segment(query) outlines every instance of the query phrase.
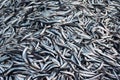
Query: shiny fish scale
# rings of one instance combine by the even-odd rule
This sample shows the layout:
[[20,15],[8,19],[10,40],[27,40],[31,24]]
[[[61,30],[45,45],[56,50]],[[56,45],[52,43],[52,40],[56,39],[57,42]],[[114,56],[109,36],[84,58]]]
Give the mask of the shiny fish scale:
[[119,17],[120,11],[120,0],[0,0],[0,80],[120,80],[120,51],[120,15]]

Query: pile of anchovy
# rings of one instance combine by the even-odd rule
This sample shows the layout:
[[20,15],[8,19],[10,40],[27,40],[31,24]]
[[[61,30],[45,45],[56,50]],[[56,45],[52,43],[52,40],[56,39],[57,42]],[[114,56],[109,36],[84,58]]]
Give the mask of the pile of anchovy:
[[0,0],[0,80],[120,80],[120,0]]

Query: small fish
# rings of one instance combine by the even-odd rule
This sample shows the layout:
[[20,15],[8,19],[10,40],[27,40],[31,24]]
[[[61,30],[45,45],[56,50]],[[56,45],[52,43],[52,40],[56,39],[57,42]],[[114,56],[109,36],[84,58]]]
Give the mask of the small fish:
[[66,36],[64,31],[61,27],[60,31],[61,29],[61,33],[64,39],[67,40],[67,36]]
[[49,74],[38,74],[34,76],[33,79],[33,80],[39,77],[49,76]]
[[53,63],[54,62],[48,61],[50,62],[46,62],[46,64],[42,67],[41,71],[45,70],[45,68],[49,65]]
[[13,17],[15,13],[13,13],[11,14],[4,19],[4,23],[6,23]]
[[53,49],[42,43],[41,42],[42,47],[43,47],[47,50],[55,54],[56,54],[56,53]]
[[31,36],[33,34],[31,33],[30,33],[26,35],[20,40],[22,41],[27,38]]
[[103,75],[101,72],[101,74],[96,74],[98,75],[91,77],[93,78],[84,79],[87,80],[99,79],[97,78]]
[[74,74],[71,72],[64,71],[60,71],[60,72],[71,76],[74,77]]
[[0,56],[0,63],[6,60],[10,59],[10,57],[6,56]]
[[0,9],[4,6],[7,1],[8,0],[3,0],[5,1],[2,1],[0,8]]
[[27,70],[22,67],[18,67],[20,68],[11,68],[7,70],[4,72],[3,71],[4,75],[5,76],[6,76],[14,72],[21,71],[25,71]]
[[60,66],[60,63],[58,62],[59,61],[53,58],[52,59],[53,63],[58,64],[56,65]]
[[23,52],[22,55],[22,56],[24,60],[27,64],[31,64],[28,58],[27,52],[28,48],[29,47],[26,47]]

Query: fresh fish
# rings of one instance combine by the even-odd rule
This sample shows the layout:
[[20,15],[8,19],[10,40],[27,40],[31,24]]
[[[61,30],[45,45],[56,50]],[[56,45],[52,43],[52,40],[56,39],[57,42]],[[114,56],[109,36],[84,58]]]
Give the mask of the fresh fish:
[[119,17],[120,11],[120,0],[0,0],[0,80],[120,80],[120,72],[119,74],[120,68],[120,36],[119,38],[120,32],[120,15]]

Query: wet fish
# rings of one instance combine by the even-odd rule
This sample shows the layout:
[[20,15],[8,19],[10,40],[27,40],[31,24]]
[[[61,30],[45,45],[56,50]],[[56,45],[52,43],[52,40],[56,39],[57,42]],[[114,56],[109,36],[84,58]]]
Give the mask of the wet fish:
[[120,33],[119,26],[120,22],[119,15],[120,11],[119,0],[61,0],[23,0],[25,1],[19,0],[0,0],[0,80],[100,80],[109,80],[113,79],[115,80],[119,80],[120,75],[119,70],[120,72],[120,54],[119,56],[120,50],[120,36],[119,38]]

